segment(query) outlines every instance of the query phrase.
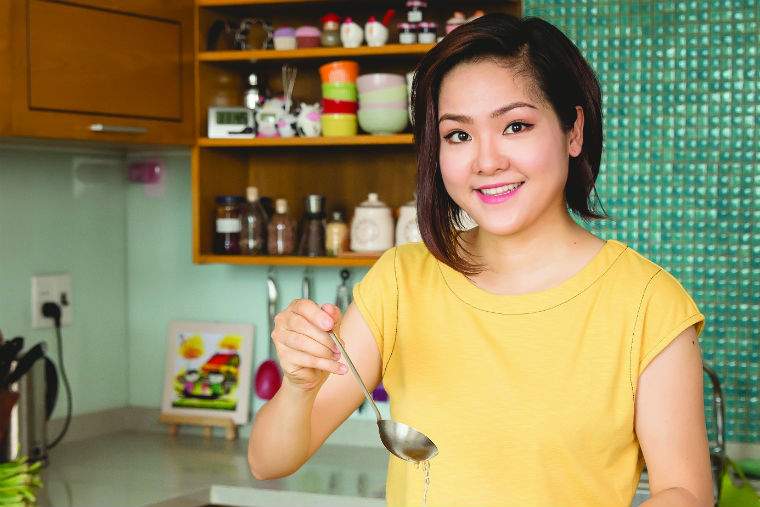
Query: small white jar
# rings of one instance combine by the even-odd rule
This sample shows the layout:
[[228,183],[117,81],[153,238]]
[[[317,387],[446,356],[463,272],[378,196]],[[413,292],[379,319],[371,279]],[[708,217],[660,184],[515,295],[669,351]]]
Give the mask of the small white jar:
[[386,204],[379,200],[377,193],[369,193],[368,199],[355,208],[354,214],[351,226],[350,243],[351,250],[355,252],[382,252],[394,246],[394,222],[390,208]]

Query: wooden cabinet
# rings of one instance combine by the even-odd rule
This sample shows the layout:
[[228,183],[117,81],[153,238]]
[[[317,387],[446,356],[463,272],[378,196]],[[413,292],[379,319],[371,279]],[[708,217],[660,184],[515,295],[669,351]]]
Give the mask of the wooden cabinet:
[[191,0],[166,2],[159,0],[88,0],[84,1],[14,0],[0,5],[0,135],[150,144],[194,144],[193,7]]
[[[210,105],[242,105],[247,75],[254,71],[272,92],[282,93],[281,66],[287,62],[297,66],[298,74],[294,91],[294,102],[314,103],[321,99],[320,65],[333,60],[352,59],[360,64],[360,73],[387,72],[407,74],[431,46],[393,44],[399,39],[392,29],[388,45],[377,48],[313,48],[282,51],[258,49],[207,51],[205,34],[216,20],[226,19],[234,26],[247,17],[268,19],[276,26],[318,25],[322,15],[330,11],[364,22],[370,15],[381,16],[387,7],[395,8],[397,13],[393,24],[405,16],[404,1],[276,0],[196,0],[198,27],[196,54],[198,139],[192,155],[193,258],[196,263],[263,264],[335,266],[371,265],[377,257],[355,257],[323,258],[213,255],[215,196],[225,194],[244,195],[246,185],[256,185],[261,195],[288,199],[291,215],[298,219],[303,211],[303,199],[309,192],[326,196],[327,212],[342,208],[350,217],[355,206],[367,199],[368,192],[377,192],[382,200],[395,209],[413,198],[416,165],[411,132],[384,136],[362,135],[342,138],[238,139],[210,139],[206,137],[207,110]],[[488,12],[505,12],[521,15],[520,1],[479,0],[466,3],[467,15],[480,7]],[[442,23],[462,6],[462,2],[451,0],[435,0],[426,11],[426,18]],[[229,103],[218,104],[221,97]]]

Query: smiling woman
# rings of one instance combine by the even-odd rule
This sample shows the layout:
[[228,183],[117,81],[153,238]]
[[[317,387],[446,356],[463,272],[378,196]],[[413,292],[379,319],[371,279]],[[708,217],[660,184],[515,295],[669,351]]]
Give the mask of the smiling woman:
[[[456,28],[432,49],[419,64],[413,86],[414,127],[418,159],[418,218],[424,242],[403,245],[386,252],[354,289],[354,301],[343,316],[335,306],[297,300],[278,316],[272,335],[285,373],[282,390],[258,412],[248,453],[252,470],[258,478],[279,477],[300,467],[361,402],[361,394],[345,369],[328,333],[334,327],[369,390],[382,383],[390,397],[392,419],[416,428],[435,442],[439,452],[420,470],[415,464],[390,456],[386,495],[389,507],[416,505],[426,500],[428,506],[540,506],[629,507],[645,461],[653,495],[646,505],[707,507],[711,502],[710,470],[703,410],[701,360],[697,341],[705,319],[690,296],[671,274],[619,241],[599,239],[573,220],[572,212],[585,220],[604,217],[590,204],[602,151],[600,84],[574,44],[556,28],[541,19],[489,14]],[[462,231],[461,210],[475,221],[476,227]]]

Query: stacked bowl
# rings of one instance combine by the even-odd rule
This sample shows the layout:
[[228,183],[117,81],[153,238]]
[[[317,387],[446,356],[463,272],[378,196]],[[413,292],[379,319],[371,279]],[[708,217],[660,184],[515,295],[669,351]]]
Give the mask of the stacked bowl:
[[391,134],[401,132],[407,128],[408,120],[407,84],[405,76],[396,74],[375,73],[358,76],[357,83],[359,100],[358,121],[362,129],[371,134]]
[[323,113],[321,117],[322,135],[327,137],[346,136],[353,136],[357,134],[357,87],[356,82],[359,69],[357,63],[352,61],[334,61],[321,66],[319,70],[322,81],[322,105]]

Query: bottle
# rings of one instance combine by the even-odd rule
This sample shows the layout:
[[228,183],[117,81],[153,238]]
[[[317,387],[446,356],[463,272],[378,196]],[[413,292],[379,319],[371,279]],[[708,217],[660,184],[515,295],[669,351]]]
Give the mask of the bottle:
[[240,254],[241,207],[244,203],[242,196],[226,195],[221,195],[216,197],[216,212],[214,246],[214,253],[228,255]]
[[325,244],[326,255],[334,257],[341,255],[344,252],[348,251],[348,227],[345,221],[343,211],[333,211],[331,218],[326,227]]
[[287,200],[278,198],[275,202],[275,213],[268,225],[267,251],[271,255],[292,255],[294,251],[295,245],[296,224],[288,214],[288,207]]
[[305,212],[302,223],[301,233],[301,237],[299,245],[299,255],[311,257],[325,256],[325,218],[324,209],[325,197],[317,194],[310,194],[305,199]]
[[251,186],[246,189],[247,202],[243,209],[241,218],[240,252],[244,255],[260,255],[266,253],[267,220],[267,216],[259,200],[258,188]]

